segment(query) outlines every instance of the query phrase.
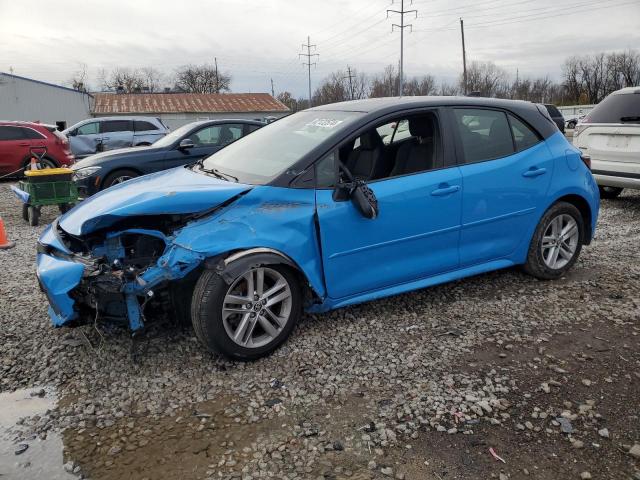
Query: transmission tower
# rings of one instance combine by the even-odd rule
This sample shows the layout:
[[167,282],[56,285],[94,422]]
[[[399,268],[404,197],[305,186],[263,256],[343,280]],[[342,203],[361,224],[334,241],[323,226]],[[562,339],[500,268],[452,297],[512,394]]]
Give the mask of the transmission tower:
[[349,99],[352,100],[354,99],[354,92],[352,80],[355,76],[352,72],[350,66],[347,66],[347,70],[348,74],[342,78],[347,79],[348,77],[349,83]]
[[[412,24],[405,24],[404,19],[405,15],[413,13],[415,14],[415,18],[417,18],[417,10],[413,9],[409,10],[404,9],[404,0],[400,0],[400,10],[387,9],[387,18],[389,18],[389,13],[395,13],[400,15],[400,24],[392,24],[392,33],[396,26],[400,31],[400,52],[399,75],[399,88],[398,96],[402,96],[403,88],[403,56],[404,44],[403,40],[405,27],[412,30]],[[412,4],[412,0],[410,0],[410,4]]]
[[308,87],[309,103],[309,107],[311,107],[312,96],[311,95],[311,66],[316,64],[315,62],[311,62],[311,60],[314,56],[319,57],[319,53],[311,53],[311,48],[316,49],[316,45],[312,45],[310,42],[310,38],[308,35],[307,44],[302,44],[302,48],[307,50],[307,53],[300,53],[298,57],[306,57],[306,61],[301,64],[308,67]]

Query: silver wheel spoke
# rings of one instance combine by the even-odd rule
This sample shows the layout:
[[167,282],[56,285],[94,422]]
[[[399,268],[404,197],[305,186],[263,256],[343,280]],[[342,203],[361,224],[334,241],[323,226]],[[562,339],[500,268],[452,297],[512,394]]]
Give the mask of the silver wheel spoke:
[[544,263],[549,267],[555,269],[560,269],[567,265],[574,257],[579,239],[579,234],[578,225],[575,219],[571,216],[567,214],[561,214],[551,220],[548,225],[543,235],[541,242],[541,249]]
[[542,247],[544,248],[548,248],[552,247],[555,239],[553,236],[544,236],[542,240]]
[[263,295],[264,287],[264,268],[260,268],[256,270],[256,283],[255,288],[257,295],[261,296]]
[[569,260],[573,257],[573,253],[569,247],[563,244],[558,249],[560,254],[565,260]]
[[577,224],[574,222],[569,222],[563,229],[561,235],[561,236],[566,238],[569,237],[573,236],[574,233],[577,232]]
[[267,307],[272,306],[290,297],[290,293],[289,291],[285,291],[273,297],[268,299],[266,305]]
[[246,279],[247,283],[247,294],[249,297],[253,297],[255,290],[254,276],[254,272],[255,271],[251,270],[245,274],[244,277]]
[[272,325],[268,319],[261,315],[257,318],[259,323],[267,334],[274,338],[278,335],[278,330]]
[[242,344],[246,344],[245,333],[247,329],[250,325],[252,320],[250,317],[249,313],[245,313],[240,322],[235,332],[234,336],[234,340],[238,343]]
[[284,319],[277,316],[272,312],[270,308],[265,307],[264,310],[269,317],[280,326],[283,327],[286,322],[286,318]]
[[250,301],[250,298],[237,295],[233,294],[227,294],[225,297],[224,302],[225,304],[242,305],[244,306],[246,304]]

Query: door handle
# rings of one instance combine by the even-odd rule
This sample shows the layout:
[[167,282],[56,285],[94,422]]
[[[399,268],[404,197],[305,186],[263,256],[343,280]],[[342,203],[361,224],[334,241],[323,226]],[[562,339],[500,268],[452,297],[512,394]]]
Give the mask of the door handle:
[[106,141],[104,140],[109,140],[109,137],[103,137],[99,140]]
[[438,189],[432,191],[431,194],[433,196],[443,196],[454,193],[460,190],[460,186],[458,185],[454,185],[450,186],[447,184],[441,184]]
[[526,171],[521,176],[529,178],[533,178],[537,177],[546,173],[546,168],[543,168],[533,167]]

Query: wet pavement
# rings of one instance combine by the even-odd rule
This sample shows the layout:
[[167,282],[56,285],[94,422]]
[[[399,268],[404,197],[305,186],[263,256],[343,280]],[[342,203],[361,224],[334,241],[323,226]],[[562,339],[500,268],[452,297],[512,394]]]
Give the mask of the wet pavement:
[[45,438],[35,437],[23,438],[20,418],[45,414],[56,406],[57,398],[55,390],[48,388],[30,388],[0,394],[0,477],[4,480],[69,480],[78,478],[64,470],[63,463],[63,443],[59,433],[48,431]]

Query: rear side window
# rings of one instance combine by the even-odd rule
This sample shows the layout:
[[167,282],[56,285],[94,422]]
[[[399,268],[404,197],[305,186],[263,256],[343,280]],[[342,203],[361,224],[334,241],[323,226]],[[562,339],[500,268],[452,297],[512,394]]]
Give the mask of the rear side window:
[[545,106],[547,110],[552,117],[561,117],[562,115],[555,105],[549,105],[545,104]]
[[125,132],[132,131],[131,121],[127,120],[114,120],[102,122],[101,132],[104,133],[121,132]]
[[537,133],[528,126],[514,116],[509,115],[509,120],[517,152],[525,150],[536,144],[541,140]]
[[515,152],[511,131],[506,114],[500,111],[479,109],[454,109],[456,125],[459,131],[463,149],[465,163],[471,163],[494,159],[510,155]]
[[37,139],[41,140],[46,138],[45,136],[34,130],[30,128],[21,128],[24,138],[29,139]]
[[261,128],[261,126],[257,125],[248,125],[248,133],[250,133],[255,131]]
[[153,124],[147,121],[144,121],[136,120],[133,122],[134,126],[134,130],[137,132],[141,131],[145,131],[158,130],[158,128]]
[[24,137],[21,131],[22,129],[17,127],[9,126],[0,126],[0,141],[24,140]]
[[588,123],[640,123],[640,93],[632,93],[630,94],[611,94],[595,107],[587,116]]

